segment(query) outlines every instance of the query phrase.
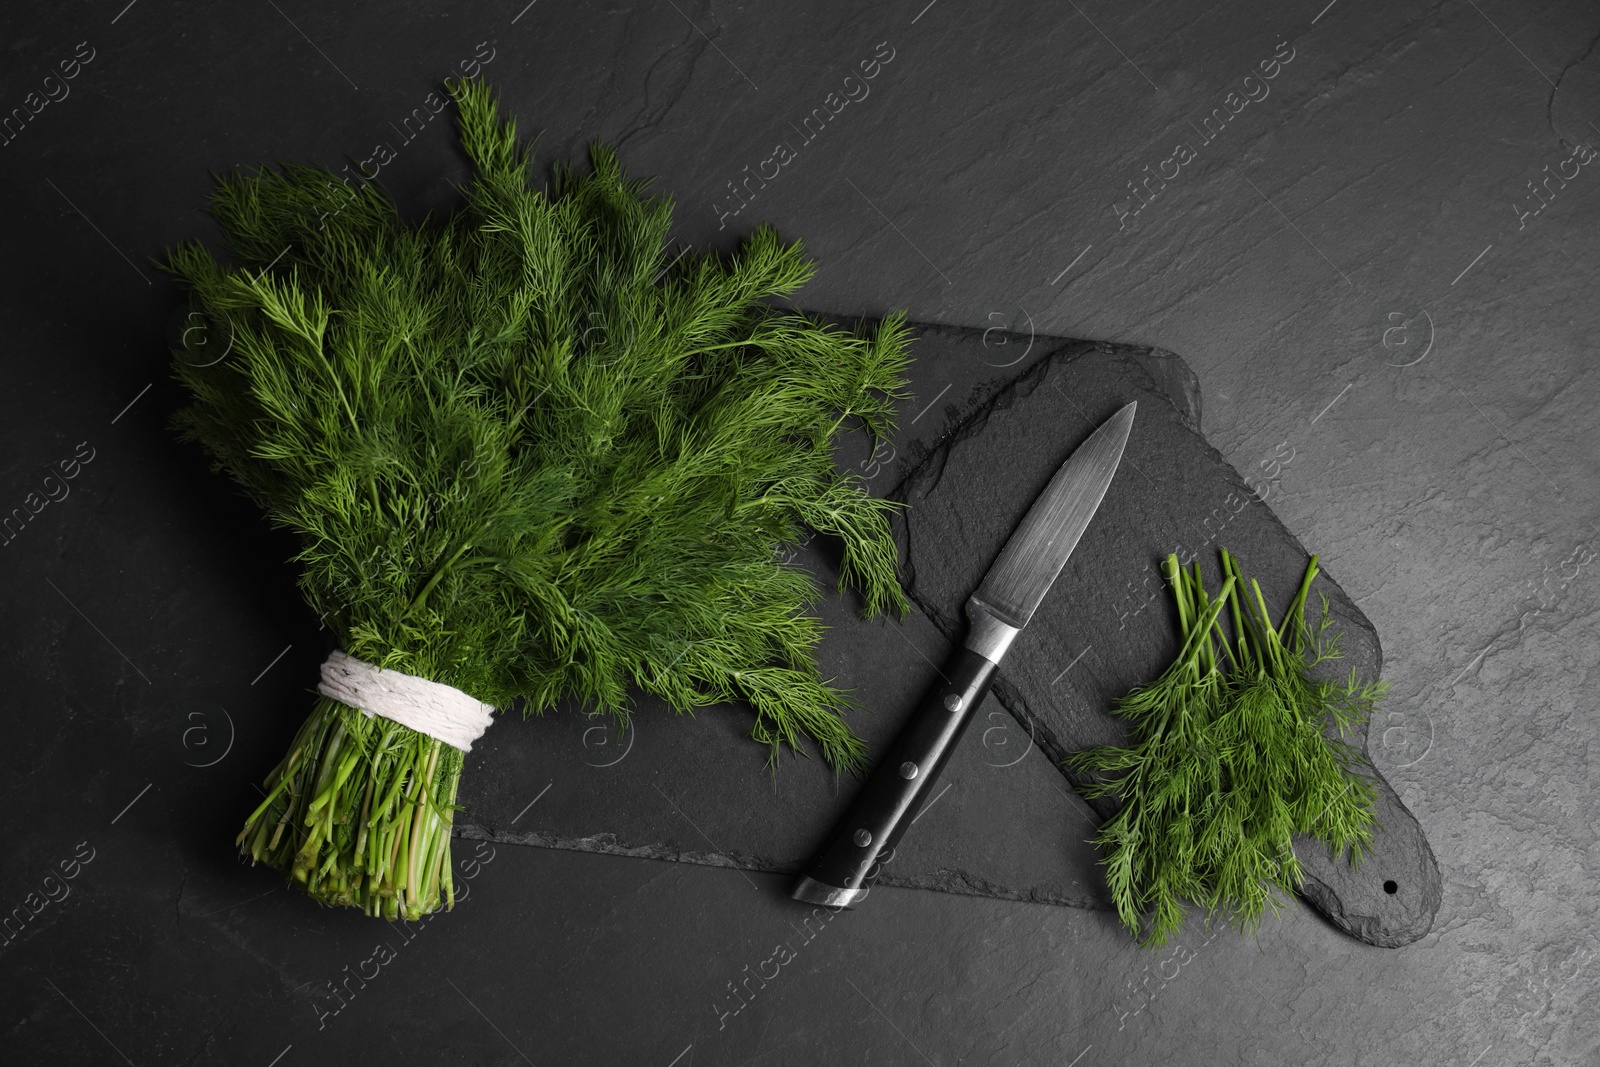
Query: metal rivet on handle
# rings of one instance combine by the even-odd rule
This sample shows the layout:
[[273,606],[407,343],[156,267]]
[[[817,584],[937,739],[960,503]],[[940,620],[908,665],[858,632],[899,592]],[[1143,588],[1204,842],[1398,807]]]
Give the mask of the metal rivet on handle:
[[900,776],[904,779],[909,780],[914,779],[920,770],[915,762],[907,761],[900,766],[899,771]]
[[869,846],[873,840],[873,836],[869,830],[863,828],[857,830],[854,835],[854,841],[856,845],[863,847]]
[[944,706],[946,710],[952,713],[959,712],[963,706],[963,699],[961,695],[956,693],[949,693],[944,699]]

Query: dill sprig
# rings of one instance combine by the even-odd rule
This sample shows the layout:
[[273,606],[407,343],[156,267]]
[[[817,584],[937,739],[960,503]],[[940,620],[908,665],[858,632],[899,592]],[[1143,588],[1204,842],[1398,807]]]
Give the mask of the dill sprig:
[[[460,211],[410,226],[376,183],[350,188],[324,167],[300,164],[220,176],[209,206],[238,265],[223,267],[199,244],[180,245],[163,267],[183,280],[207,329],[190,331],[174,359],[175,377],[194,394],[172,427],[203,447],[275,524],[299,535],[300,590],[354,658],[451,685],[499,709],[522,697],[530,714],[568,700],[626,723],[634,688],[659,696],[679,713],[732,700],[747,703],[774,771],[781,747],[804,753],[808,738],[837,773],[862,769],[866,747],[842,718],[854,701],[819,675],[814,653],[824,627],[806,609],[823,594],[810,573],[778,562],[775,551],[810,528],[842,543],[841,587],[859,591],[865,614],[906,610],[885,502],[833,465],[832,448],[840,431],[861,425],[877,441],[891,433],[911,336],[902,311],[856,333],[763,303],[796,292],[815,272],[799,241],[787,246],[764,224],[727,260],[712,252],[668,255],[673,200],[644,196],[651,180],[628,180],[612,147],[593,144],[588,175],[559,164],[547,189],[533,183],[531,154],[484,84],[467,79],[454,91],[461,142],[476,171]],[[289,874],[320,900],[411,917],[453,901],[447,846],[462,753],[416,732],[320,697],[239,839],[246,853]]]
[[[1079,788],[1085,797],[1116,796],[1120,810],[1102,826],[1094,842],[1109,854],[1101,861],[1120,920],[1148,948],[1161,948],[1182,925],[1184,898],[1207,909],[1207,925],[1219,913],[1252,932],[1268,907],[1276,914],[1284,899],[1304,882],[1304,870],[1293,849],[1292,835],[1307,834],[1327,844],[1335,857],[1347,849],[1353,866],[1371,849],[1376,793],[1359,750],[1343,739],[1371,715],[1387,683],[1359,683],[1353,669],[1347,681],[1314,680],[1310,669],[1341,655],[1324,594],[1321,619],[1314,633],[1305,621],[1305,601],[1319,569],[1313,555],[1300,588],[1280,622],[1274,627],[1258,582],[1244,579],[1236,559],[1222,550],[1223,582],[1213,597],[1205,589],[1198,561],[1187,571],[1169,554],[1162,568],[1175,600],[1182,643],[1178,656],[1160,678],[1119,698],[1114,713],[1132,723],[1128,746],[1098,746],[1072,754],[1065,762],[1076,771],[1104,774]],[[1231,613],[1232,641],[1222,627],[1223,616]],[[1324,733],[1330,721],[1340,737]]]

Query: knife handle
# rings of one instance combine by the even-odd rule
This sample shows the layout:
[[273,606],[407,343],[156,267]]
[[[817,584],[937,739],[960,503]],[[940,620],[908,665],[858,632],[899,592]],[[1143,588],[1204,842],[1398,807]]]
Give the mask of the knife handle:
[[847,907],[865,897],[870,887],[863,884],[871,868],[893,849],[932,795],[932,788],[993,681],[997,663],[964,646],[950,660],[909,722],[880,761],[842,820],[791,894],[795,899],[814,904]]

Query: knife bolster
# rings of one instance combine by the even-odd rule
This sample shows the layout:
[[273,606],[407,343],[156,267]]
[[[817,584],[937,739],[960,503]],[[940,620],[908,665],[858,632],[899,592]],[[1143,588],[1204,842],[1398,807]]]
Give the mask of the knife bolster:
[[816,905],[830,907],[850,907],[869,890],[865,888],[843,888],[829,885],[807,876],[802,878],[790,894],[793,899]]
[[993,614],[979,601],[974,598],[968,600],[966,608],[970,624],[965,647],[993,663],[999,663],[1021,629],[1001,620]]

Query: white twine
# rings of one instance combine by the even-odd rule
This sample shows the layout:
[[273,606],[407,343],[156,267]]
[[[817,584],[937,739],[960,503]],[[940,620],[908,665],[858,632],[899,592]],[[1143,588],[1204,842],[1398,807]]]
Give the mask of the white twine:
[[451,686],[392,670],[377,667],[335,649],[321,666],[320,694],[372,715],[382,716],[466,752],[493,721],[493,708]]

